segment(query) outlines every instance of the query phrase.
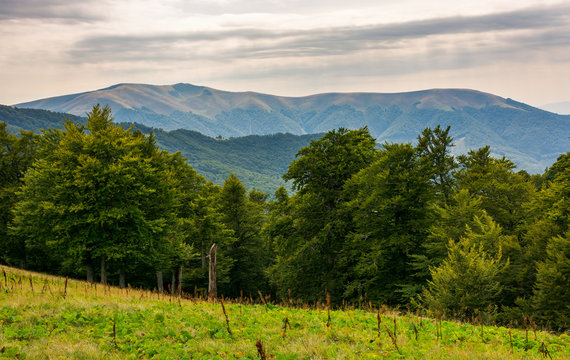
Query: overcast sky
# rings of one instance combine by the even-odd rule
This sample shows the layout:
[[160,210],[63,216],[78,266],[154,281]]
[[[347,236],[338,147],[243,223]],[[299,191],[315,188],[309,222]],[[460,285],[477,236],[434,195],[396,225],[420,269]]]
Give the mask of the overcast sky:
[[323,92],[396,92],[435,88],[471,88],[515,99],[536,106],[570,99],[570,1],[528,0],[266,0],[82,0],[0,0],[0,104],[12,104],[41,98],[99,89],[118,83],[172,84],[182,82],[234,91],[252,91],[291,96],[299,96]]

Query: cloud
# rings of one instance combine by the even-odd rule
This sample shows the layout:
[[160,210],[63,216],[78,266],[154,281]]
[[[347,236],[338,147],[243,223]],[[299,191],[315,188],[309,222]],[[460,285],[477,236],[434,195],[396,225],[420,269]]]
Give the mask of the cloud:
[[4,20],[25,19],[41,19],[62,20],[78,22],[102,20],[104,16],[100,15],[99,9],[107,3],[103,0],[96,3],[91,2],[60,0],[2,0],[0,3],[0,21]]
[[[80,63],[85,62],[114,61],[181,60],[189,57],[225,61],[229,58],[253,58],[311,57],[354,54],[361,51],[403,49],[410,46],[410,42],[444,37],[461,39],[460,35],[478,34],[482,36],[492,34],[494,44],[489,43],[489,48],[493,50],[493,45],[499,44],[514,48],[531,46],[535,49],[553,46],[570,46],[570,28],[569,24],[570,4],[550,7],[530,8],[494,14],[461,17],[457,16],[399,23],[358,26],[329,27],[312,29],[296,29],[274,30],[257,27],[237,27],[203,31],[177,32],[167,32],[159,34],[114,36],[110,35],[91,36],[77,42],[70,52],[71,61]],[[513,36],[512,32],[530,32],[522,36]]]

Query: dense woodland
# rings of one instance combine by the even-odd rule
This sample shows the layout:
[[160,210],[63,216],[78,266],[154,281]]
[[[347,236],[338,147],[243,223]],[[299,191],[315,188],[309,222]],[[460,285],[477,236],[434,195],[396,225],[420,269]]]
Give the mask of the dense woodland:
[[466,320],[481,313],[501,323],[521,323],[526,314],[550,330],[570,329],[570,152],[564,154],[541,176],[516,170],[510,159],[492,157],[488,146],[454,158],[450,152],[453,142],[448,128],[424,129],[416,143],[383,143],[379,148],[366,127],[356,130],[336,129],[301,149],[282,177],[292,185],[292,195],[282,186],[272,195],[253,190],[248,192],[237,176],[230,175],[221,187],[207,181],[187,163],[180,153],[171,154],[157,147],[155,136],[114,125],[109,108],[95,106],[84,125],[68,121],[63,129],[48,130],[40,134],[22,131],[17,137],[0,124],[0,260],[9,265],[120,285],[162,289],[163,284],[189,292],[205,290],[208,284],[208,251],[214,242],[218,245],[218,293],[232,297],[254,294],[259,290],[279,298],[292,297],[315,302],[329,294],[335,304],[367,302],[435,311]]

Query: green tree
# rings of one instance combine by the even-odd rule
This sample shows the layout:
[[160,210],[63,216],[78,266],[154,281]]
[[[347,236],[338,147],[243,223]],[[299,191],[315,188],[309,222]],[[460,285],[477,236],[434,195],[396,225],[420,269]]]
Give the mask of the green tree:
[[352,296],[367,293],[369,297],[388,303],[398,303],[414,295],[420,290],[423,280],[414,279],[414,272],[411,264],[413,255],[418,254],[432,222],[429,210],[434,196],[434,191],[430,181],[432,174],[426,168],[420,152],[410,144],[384,144],[378,160],[354,176],[346,185],[346,197],[354,199],[346,205],[354,215],[356,230],[351,237],[352,256],[355,260],[356,277],[346,291]]
[[140,133],[114,125],[109,107],[95,106],[89,115],[86,128],[67,122],[64,130],[49,131],[45,133],[40,144],[40,158],[27,173],[15,211],[15,233],[28,238],[31,248],[47,248],[62,255],[63,267],[69,272],[77,272],[79,267],[84,267],[89,280],[93,279],[93,266],[97,260],[101,265],[101,281],[106,282],[106,264],[110,262],[123,271],[138,263],[145,263],[158,269],[164,265],[160,263],[161,255],[173,248],[170,230],[175,222],[173,203],[175,193],[166,164],[167,154],[159,151],[152,136],[147,138]]
[[434,129],[426,128],[418,138],[417,148],[421,157],[426,164],[432,176],[431,180],[434,187],[436,196],[446,202],[450,199],[454,190],[454,182],[453,171],[458,166],[454,158],[451,154],[451,148],[453,145],[453,138],[449,135],[450,125],[444,130],[439,125]]
[[471,151],[466,155],[457,156],[461,168],[455,174],[459,189],[466,189],[472,194],[481,196],[482,206],[492,218],[502,226],[504,230],[510,234],[514,234],[519,226],[523,223],[526,214],[523,210],[523,204],[531,199],[534,193],[534,186],[524,174],[514,172],[515,165],[509,160],[505,158],[498,159],[491,157],[489,145],[475,151]]
[[23,238],[9,234],[8,228],[12,221],[13,216],[12,212],[16,199],[16,194],[20,189],[25,172],[35,159],[37,152],[37,135],[30,131],[20,131],[20,137],[16,136],[10,133],[6,130],[6,123],[0,121],[0,259],[11,265],[18,265],[23,268],[25,266],[26,254],[25,242]]
[[263,220],[264,205],[266,196],[262,196],[260,192],[252,191],[248,199],[245,187],[234,174],[230,174],[220,191],[218,203],[218,210],[221,215],[221,221],[228,229],[232,230],[235,241],[227,253],[234,262],[230,274],[229,295],[237,296],[242,292],[255,294],[258,290],[266,288],[266,283],[264,269],[264,248],[260,232],[263,225]]
[[522,271],[523,275],[523,291],[520,296],[526,298],[532,297],[533,287],[537,280],[538,263],[546,261],[548,243],[554,238],[560,237],[564,238],[569,229],[570,219],[570,152],[560,156],[557,161],[545,174],[545,181],[542,185],[542,189],[533,196],[532,200],[523,206],[527,216],[521,241],[523,249]]
[[417,254],[412,255],[413,260],[412,265],[418,276],[424,278],[428,278],[430,273],[431,268],[439,266],[448,256],[448,244],[452,241],[456,241],[466,235],[466,231],[474,227],[476,218],[482,216],[484,212],[481,207],[481,200],[479,196],[471,195],[467,189],[462,189],[452,195],[448,201],[442,205],[435,205],[433,209],[434,223],[430,228],[427,236],[420,246],[424,249]]
[[534,288],[534,294],[531,300],[534,316],[537,320],[561,331],[569,330],[570,326],[570,231],[563,236],[558,236],[554,237],[550,240],[546,249],[546,256],[545,260],[538,263],[537,268],[536,282]]
[[278,235],[274,232],[277,260],[270,271],[272,284],[278,287],[278,292],[282,295],[291,289],[294,296],[314,300],[324,296],[325,289],[332,294],[333,299],[340,300],[343,293],[347,274],[347,258],[344,253],[346,235],[350,232],[352,220],[343,208],[343,187],[346,181],[373,161],[376,155],[375,142],[367,128],[349,130],[341,128],[327,133],[318,141],[311,141],[310,145],[300,150],[284,176],[284,180],[291,181],[297,193],[282,207],[291,213],[282,218],[276,217],[281,224],[273,229],[277,232],[280,227],[285,232]]
[[447,314],[467,319],[479,312],[495,313],[496,305],[499,301],[503,288],[500,282],[500,278],[506,267],[506,263],[502,261],[500,253],[494,256],[485,252],[481,243],[478,247],[468,238],[463,238],[459,242],[449,244],[449,256],[441,265],[431,271],[432,280],[428,281],[428,286],[422,297],[424,304],[434,311],[445,311]]
[[188,270],[184,277],[185,281],[190,287],[206,291],[208,286],[208,252],[214,243],[218,244],[217,263],[217,284],[220,289],[225,290],[229,289],[230,279],[230,273],[235,261],[231,256],[231,251],[233,244],[236,240],[233,231],[225,226],[222,221],[222,214],[218,212],[217,205],[221,187],[208,182],[196,197],[190,197],[186,203],[187,208],[182,218],[182,230],[186,237],[185,241],[190,244],[198,252],[199,257],[193,257],[188,265]]

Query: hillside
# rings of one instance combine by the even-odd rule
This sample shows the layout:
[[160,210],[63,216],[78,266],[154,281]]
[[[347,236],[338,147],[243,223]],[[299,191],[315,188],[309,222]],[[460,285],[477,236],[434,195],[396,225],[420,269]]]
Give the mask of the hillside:
[[[309,144],[310,140],[320,138],[322,134],[304,135],[279,134],[262,136],[254,135],[239,138],[221,139],[214,139],[193,131],[183,129],[171,131],[155,130],[156,138],[161,148],[170,152],[180,151],[196,171],[207,179],[221,185],[231,172],[237,175],[247,188],[272,193],[280,186],[286,185],[282,177],[297,152],[303,147]],[[143,127],[137,125],[141,130],[145,131]]]
[[455,153],[464,153],[471,149],[490,144],[495,155],[506,156],[531,173],[541,172],[569,148],[570,116],[559,115],[491,94],[465,89],[437,89],[403,93],[384,94],[380,93],[331,93],[300,97],[283,97],[251,92],[230,92],[187,84],[160,86],[137,84],[118,84],[105,89],[39,100],[15,105],[19,107],[44,109],[83,115],[96,103],[110,104],[117,122],[134,122],[166,130],[184,129],[197,131],[208,136],[232,137],[281,133],[303,134],[322,133],[340,127],[352,129],[367,125],[372,135],[380,141],[404,142],[413,141],[423,128],[450,125],[456,142]]
[[[221,185],[231,172],[238,176],[248,189],[256,189],[264,192],[273,193],[279,186],[286,185],[281,177],[286,171],[298,150],[309,144],[310,140],[320,138],[321,134],[311,135],[302,135],[280,134],[260,136],[256,135],[229,139],[217,140],[194,131],[184,130],[165,131],[160,129],[154,131],[159,147],[172,153],[179,151],[186,157],[193,168],[209,180]],[[35,109],[21,109],[0,105],[0,121],[8,123],[8,130],[15,133],[20,129],[38,132],[42,129],[53,128],[63,128],[63,123],[66,118],[76,123],[85,123],[85,118],[67,114]],[[148,134],[153,129],[137,123],[136,128]]]
[[62,129],[65,119],[68,119],[75,123],[85,123],[86,119],[85,118],[69,114],[36,109],[17,108],[9,107],[11,106],[0,105],[0,121],[7,123],[7,130],[13,133],[17,133],[19,129],[26,130],[32,130],[37,133],[40,133],[41,129],[55,128]]
[[343,359],[407,358],[424,359],[543,359],[548,356],[554,360],[570,357],[570,343],[568,335],[556,335],[537,330],[525,334],[525,330],[437,320],[409,313],[403,316],[377,305],[360,309],[332,310],[328,312],[325,304],[315,307],[293,301],[294,307],[272,301],[262,306],[258,298],[245,298],[241,301],[207,302],[193,294],[180,296],[128,288],[124,289],[18,270],[0,265],[3,275],[0,284],[0,334],[2,358],[35,359],[132,359],[136,358],[173,359],[324,359],[328,358]]

